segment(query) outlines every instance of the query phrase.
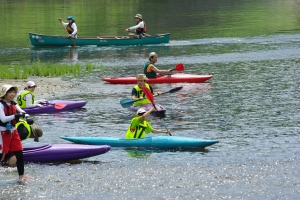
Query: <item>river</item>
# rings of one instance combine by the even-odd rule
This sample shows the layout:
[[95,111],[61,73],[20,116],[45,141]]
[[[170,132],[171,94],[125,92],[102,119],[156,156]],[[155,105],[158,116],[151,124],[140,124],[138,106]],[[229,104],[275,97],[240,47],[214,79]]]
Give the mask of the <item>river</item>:
[[[159,150],[148,149],[142,150],[131,150],[120,148],[113,148],[105,154],[85,159],[77,163],[25,164],[25,174],[33,180],[21,186],[16,181],[17,173],[15,168],[0,167],[1,189],[0,199],[180,199],[298,199],[300,191],[299,98],[300,94],[299,85],[299,49],[300,36],[299,21],[299,1],[291,0],[258,0],[190,1],[124,1],[120,0],[68,1],[8,1],[0,0],[0,11],[1,36],[0,59],[2,64],[29,64],[34,61],[56,63],[81,64],[90,63],[103,65],[106,70],[96,70],[90,74],[69,80],[80,84],[77,88],[47,99],[88,100],[87,105],[83,109],[60,113],[35,115],[36,123],[42,127],[45,133],[38,144],[29,139],[23,142],[24,146],[61,143],[69,143],[58,136],[100,136],[123,137],[133,115],[119,105],[120,99],[130,96],[133,85],[113,85],[102,82],[102,77],[132,76],[141,72],[150,52],[155,51],[158,55],[157,68],[168,69],[181,62],[185,65],[184,73],[199,74],[211,74],[215,76],[205,83],[195,84],[153,84],[155,90],[164,92],[178,86],[184,86],[179,92],[156,97],[156,102],[165,106],[167,110],[165,122],[174,135],[216,140],[220,142],[201,151]],[[150,34],[163,33],[171,33],[170,44],[116,47],[87,47],[35,48],[29,43],[28,32],[55,35],[66,34],[56,18],[65,18],[69,15],[74,15],[81,35],[125,35],[124,30],[134,24],[134,16],[138,13],[142,14]],[[154,128],[165,129],[158,118],[150,118]]]

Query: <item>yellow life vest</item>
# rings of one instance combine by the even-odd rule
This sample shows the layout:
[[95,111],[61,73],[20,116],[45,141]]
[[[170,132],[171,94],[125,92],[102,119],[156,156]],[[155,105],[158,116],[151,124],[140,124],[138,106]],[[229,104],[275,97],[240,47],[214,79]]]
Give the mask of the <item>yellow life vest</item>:
[[[138,106],[146,104],[151,104],[151,101],[148,99],[144,97],[146,97],[144,93],[141,88],[137,85],[133,87],[136,89],[136,96],[134,97],[138,98],[143,97],[145,98],[142,100],[136,101],[134,102],[134,106]],[[150,87],[149,84],[145,84],[145,87],[149,89],[150,91]]]
[[141,122],[139,119],[139,116],[133,118],[131,124],[128,129],[126,133],[126,139],[143,138],[144,138],[146,134],[150,133],[153,130],[150,124],[146,121]]
[[16,127],[17,129],[19,125],[22,124],[23,124],[26,129],[28,130],[28,134],[25,139],[22,140],[24,140],[30,137],[32,133],[30,125],[25,121],[24,120],[20,120],[17,124],[16,122]]
[[19,108],[26,108],[26,102],[25,97],[27,94],[31,94],[32,95],[31,104],[34,104],[34,95],[31,91],[25,90],[22,94],[17,97],[17,101],[19,106],[21,107]]

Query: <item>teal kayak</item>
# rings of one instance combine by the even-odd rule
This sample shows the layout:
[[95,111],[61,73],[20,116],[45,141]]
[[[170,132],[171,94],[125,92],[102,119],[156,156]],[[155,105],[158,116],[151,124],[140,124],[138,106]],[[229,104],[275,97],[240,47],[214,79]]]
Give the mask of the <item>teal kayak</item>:
[[123,138],[103,137],[78,137],[60,136],[61,138],[77,144],[101,145],[108,145],[112,147],[136,147],[159,148],[203,148],[214,144],[219,142],[216,140],[207,140],[175,136],[157,136],[147,137],[140,139],[127,139]]
[[163,34],[159,34],[147,37],[135,39],[124,36],[81,36],[77,38],[71,40],[71,39],[65,36],[53,36],[34,33],[29,33],[29,37],[30,43],[34,46],[74,46],[74,44],[77,46],[93,45],[102,46],[108,46],[115,45],[113,46],[133,45],[156,44],[165,43],[169,43],[170,38],[170,34],[169,33]]

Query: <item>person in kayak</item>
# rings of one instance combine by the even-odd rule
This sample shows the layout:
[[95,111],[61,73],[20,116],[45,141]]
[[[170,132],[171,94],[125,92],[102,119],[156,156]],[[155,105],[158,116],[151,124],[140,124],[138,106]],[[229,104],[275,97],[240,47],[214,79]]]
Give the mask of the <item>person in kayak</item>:
[[24,120],[19,120],[18,124],[17,122],[16,125],[17,129],[21,140],[24,140],[28,138],[34,138],[35,143],[36,142],[39,142],[39,137],[42,137],[43,133],[42,129],[38,126],[37,125],[33,125],[34,121],[31,119],[26,118],[28,119]]
[[75,23],[76,20],[75,19],[73,16],[69,16],[67,17],[68,23],[63,22],[61,18],[57,19],[63,24],[64,27],[65,25],[67,32],[68,30],[69,36],[69,37],[73,38],[77,38],[77,34],[78,30],[77,29],[77,25]]
[[151,133],[151,132],[156,134],[159,133],[171,134],[171,131],[169,130],[159,130],[153,129],[150,123],[146,121],[146,117],[153,111],[156,109],[153,107],[148,111],[147,112],[144,108],[140,108],[137,112],[136,115],[131,121],[131,123],[126,133],[126,139],[143,138],[146,136],[144,135]]
[[43,107],[43,105],[39,103],[36,103],[34,99],[34,92],[36,87],[37,87],[35,83],[32,81],[28,81],[23,91],[22,89],[17,95],[17,101],[20,108],[28,108],[39,107]]
[[18,131],[15,126],[18,121],[20,117],[25,117],[25,112],[13,101],[18,91],[17,87],[10,85],[3,85],[2,89],[2,93],[0,102],[0,129],[1,133],[0,142],[0,161],[2,162],[6,160],[8,161],[8,164],[12,164],[16,163],[19,176],[19,181],[26,181],[26,178],[24,176],[24,168],[23,149],[22,145]]
[[[142,90],[141,87],[144,86],[148,88],[151,92],[153,94],[154,94],[153,89],[150,85],[145,82],[148,80],[148,79],[145,74],[138,74],[140,75],[136,76],[137,82],[138,84],[134,86],[134,88],[132,90],[132,95],[131,99],[134,100],[139,100],[134,102],[134,106],[140,106],[146,104],[151,104],[151,102],[146,96]],[[156,92],[155,91],[156,95],[160,95],[162,93],[160,92]]]
[[141,38],[145,37],[146,29],[146,25],[142,18],[142,15],[140,14],[136,14],[135,17],[136,21],[136,25],[129,28],[125,29],[126,32],[134,31],[134,33],[130,33],[127,35],[131,38]]
[[149,55],[149,62],[147,62],[144,66],[144,74],[145,74],[147,78],[155,78],[161,74],[167,73],[172,71],[171,69],[167,70],[159,70],[154,64],[157,62],[158,56],[155,52],[151,52]]

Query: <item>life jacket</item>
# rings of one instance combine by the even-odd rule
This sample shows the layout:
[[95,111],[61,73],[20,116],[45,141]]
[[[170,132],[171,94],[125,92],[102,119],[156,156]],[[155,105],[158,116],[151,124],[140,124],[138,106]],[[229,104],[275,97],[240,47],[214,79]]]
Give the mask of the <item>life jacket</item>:
[[69,23],[66,28],[69,34],[72,34],[74,30],[72,27],[71,27],[73,23]]
[[[145,136],[145,131],[148,126],[148,122],[146,121],[142,121],[144,122],[139,123],[139,125],[135,127],[132,126],[132,123],[131,124],[126,133],[126,139],[140,138],[144,138]],[[131,120],[133,121],[135,119]]]
[[[142,100],[136,101],[134,102],[134,106],[139,106],[145,104],[151,104],[151,101],[149,99],[145,98],[146,96],[141,88],[138,85],[134,86],[134,87],[136,91],[136,98],[144,97],[144,99]],[[145,87],[149,89],[150,90],[151,90],[149,84],[145,84]]]
[[[145,32],[146,34],[146,24],[143,20],[144,26],[144,28],[137,28],[136,30],[136,34],[140,35],[140,34],[144,35]],[[140,23],[139,21],[138,23]]]
[[17,97],[17,101],[19,106],[21,107],[19,108],[26,108],[26,102],[25,97],[27,94],[31,94],[32,95],[31,104],[34,104],[34,95],[31,91],[25,90],[22,94]]
[[[0,100],[0,101],[3,105],[4,106],[4,110],[5,116],[8,116],[13,115],[19,113],[17,112],[16,103],[13,101],[11,101],[11,105],[10,106],[8,105],[7,104],[4,100]],[[15,126],[15,125],[18,121],[15,119],[10,121],[11,125],[14,126]],[[6,126],[9,122],[3,123],[0,119],[0,126],[6,127]]]
[[20,132],[19,131],[20,139],[23,140],[24,140],[30,137],[32,133],[31,127],[30,126],[26,121],[22,120],[18,121],[20,122],[17,122],[15,126],[16,126],[17,129],[21,124],[24,125],[24,126],[27,130],[27,135],[24,135]]
[[153,71],[149,72],[147,72],[147,69],[150,64],[152,64],[154,67],[154,63],[151,62],[147,62],[144,66],[144,74],[145,74],[147,78],[156,78],[157,77],[157,73]]

